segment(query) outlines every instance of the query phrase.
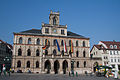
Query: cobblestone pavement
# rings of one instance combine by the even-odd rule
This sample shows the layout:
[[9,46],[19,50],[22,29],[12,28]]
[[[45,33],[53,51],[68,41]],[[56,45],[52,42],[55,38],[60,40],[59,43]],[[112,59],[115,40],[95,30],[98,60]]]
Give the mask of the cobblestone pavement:
[[11,74],[10,78],[7,74],[6,76],[2,75],[0,76],[0,80],[119,80],[117,79],[103,77],[90,76],[82,75],[78,75],[78,77],[74,76],[76,77],[69,77],[68,75],[54,74],[34,74],[20,73],[15,73]]

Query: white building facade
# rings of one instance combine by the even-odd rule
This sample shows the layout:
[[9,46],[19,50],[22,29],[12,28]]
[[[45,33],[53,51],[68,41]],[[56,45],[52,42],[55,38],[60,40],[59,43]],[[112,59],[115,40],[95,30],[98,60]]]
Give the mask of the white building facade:
[[92,48],[90,53],[94,56],[92,57],[101,57],[102,59],[102,65],[105,65],[112,66],[114,70],[118,70],[116,71],[120,70],[120,42],[112,41],[101,41],[97,44],[99,45],[94,45]]

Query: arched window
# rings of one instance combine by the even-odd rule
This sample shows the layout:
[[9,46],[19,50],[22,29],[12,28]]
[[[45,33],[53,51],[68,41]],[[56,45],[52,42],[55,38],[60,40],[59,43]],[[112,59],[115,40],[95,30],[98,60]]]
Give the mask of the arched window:
[[84,50],[83,53],[83,57],[86,57],[86,54]]
[[36,68],[39,68],[39,61],[36,61]]
[[27,56],[31,56],[31,50],[29,48],[27,51]]
[[57,54],[55,48],[53,51],[53,55],[56,55]]
[[79,61],[77,61],[77,68],[79,68]]
[[62,50],[61,54],[64,55],[64,50]]
[[71,46],[71,40],[69,40],[69,46]]
[[38,38],[36,42],[37,45],[41,44],[40,43],[40,39]]
[[64,42],[63,44],[63,39],[61,42],[61,46],[63,46]]
[[117,49],[117,45],[114,45],[114,48]]
[[22,50],[20,49],[18,49],[18,56],[22,56]]
[[78,41],[76,41],[76,46],[78,46]]
[[83,47],[85,47],[85,41],[83,41]]
[[84,67],[86,67],[86,61],[84,61]]
[[48,51],[46,49],[45,51],[45,55],[48,55]]
[[53,44],[55,47],[56,45],[56,39],[54,39]]
[[56,18],[54,16],[53,21],[53,25],[57,24],[56,23]]
[[27,68],[30,68],[30,61],[27,61]]
[[36,52],[36,56],[39,56],[39,50],[37,48]]
[[76,53],[76,57],[79,57],[79,54],[77,50]]
[[31,44],[31,38],[28,38],[28,44]]
[[21,67],[21,63],[20,59],[17,63],[17,67],[20,68]]
[[113,49],[113,45],[110,45],[110,48]]
[[20,37],[19,40],[19,44],[22,44],[22,37]]

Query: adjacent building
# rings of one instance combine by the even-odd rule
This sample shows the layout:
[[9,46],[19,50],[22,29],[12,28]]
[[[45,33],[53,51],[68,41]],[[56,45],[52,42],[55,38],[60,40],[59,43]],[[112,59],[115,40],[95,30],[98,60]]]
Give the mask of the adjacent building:
[[7,69],[11,67],[11,63],[12,55],[12,45],[11,45],[7,43],[2,40],[0,40],[0,68],[2,71],[2,65],[5,64],[7,68]]
[[[60,25],[59,22],[59,16],[60,16],[59,12],[52,12],[51,10],[49,17],[49,24],[43,23],[42,24],[42,28],[40,29],[32,29],[24,31],[18,33],[14,33],[13,55],[12,66],[12,67],[15,71],[20,70],[22,70],[22,72],[27,72],[27,70],[29,70],[35,73],[53,73],[58,74],[56,73],[65,74],[69,72],[72,71],[80,73],[91,72],[93,69],[93,65],[97,60],[90,59],[90,47],[89,38],[87,38],[83,36],[72,32],[67,30],[68,25]],[[98,63],[100,61],[99,59]]]
[[93,58],[97,57],[97,58],[101,57],[102,59],[102,65],[105,65],[112,66],[114,70],[120,70],[120,42],[112,41],[101,41],[97,44],[99,45],[94,45],[92,48],[90,53],[93,55]]

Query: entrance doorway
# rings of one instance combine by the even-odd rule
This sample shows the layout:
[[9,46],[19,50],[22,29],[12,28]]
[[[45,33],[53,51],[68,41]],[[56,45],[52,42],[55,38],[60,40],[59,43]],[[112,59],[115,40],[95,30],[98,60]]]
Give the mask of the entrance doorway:
[[45,69],[47,69],[47,72],[45,73],[49,74],[50,73],[51,65],[49,60],[46,60],[45,63]]
[[66,73],[68,66],[68,62],[65,60],[64,59],[62,66],[63,64],[63,74],[67,74]]
[[54,70],[55,74],[58,74],[59,66],[59,61],[57,59],[54,63]]

